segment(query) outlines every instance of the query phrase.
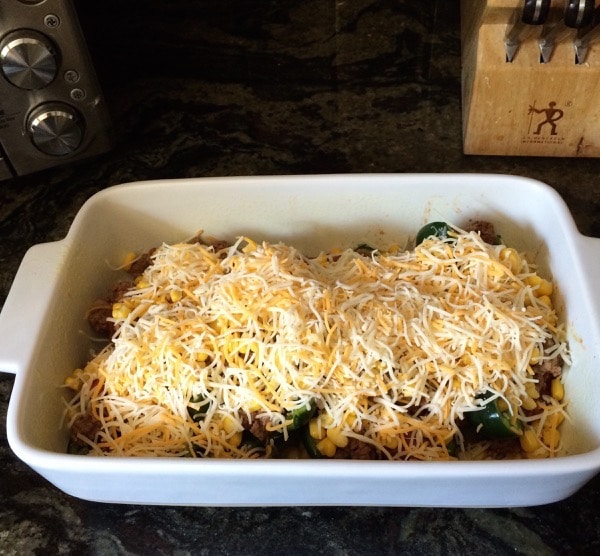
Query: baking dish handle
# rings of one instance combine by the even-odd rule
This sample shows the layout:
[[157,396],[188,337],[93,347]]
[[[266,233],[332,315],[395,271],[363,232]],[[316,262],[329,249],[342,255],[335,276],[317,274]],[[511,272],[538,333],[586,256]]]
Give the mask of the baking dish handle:
[[26,368],[27,360],[33,352],[45,319],[44,314],[47,309],[57,282],[64,242],[60,241],[34,245],[25,253],[7,297],[0,313],[0,371],[16,374],[20,368]]

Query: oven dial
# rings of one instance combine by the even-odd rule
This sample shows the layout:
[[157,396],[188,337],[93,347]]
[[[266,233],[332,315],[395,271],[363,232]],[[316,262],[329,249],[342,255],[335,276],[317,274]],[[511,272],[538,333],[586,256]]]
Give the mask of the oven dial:
[[0,66],[5,77],[15,86],[26,90],[40,89],[50,84],[57,75],[58,59],[57,51],[50,40],[42,34],[31,30],[21,30],[8,34],[0,43]]
[[64,156],[74,153],[81,144],[84,134],[84,123],[82,118],[75,109],[64,103],[49,103],[37,107],[29,116],[27,122],[27,130],[35,147],[43,153],[53,156]]

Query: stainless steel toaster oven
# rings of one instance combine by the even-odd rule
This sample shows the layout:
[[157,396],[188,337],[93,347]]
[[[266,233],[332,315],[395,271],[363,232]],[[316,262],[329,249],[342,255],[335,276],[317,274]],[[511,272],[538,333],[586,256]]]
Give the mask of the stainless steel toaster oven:
[[110,148],[110,119],[72,0],[0,0],[0,180],[12,178],[105,152]]

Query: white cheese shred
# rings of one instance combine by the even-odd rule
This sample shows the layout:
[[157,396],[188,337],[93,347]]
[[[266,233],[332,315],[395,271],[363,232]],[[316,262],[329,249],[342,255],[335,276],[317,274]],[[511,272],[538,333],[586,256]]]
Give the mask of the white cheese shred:
[[[115,319],[116,332],[110,344],[74,375],[79,385],[67,411],[71,423],[80,415],[90,415],[101,425],[95,439],[84,439],[92,454],[124,456],[172,456],[257,457],[265,452],[239,442],[244,426],[256,418],[266,422],[268,430],[287,433],[290,412],[315,400],[326,427],[375,448],[381,457],[400,460],[449,459],[448,443],[462,440],[459,426],[468,412],[479,409],[477,396],[487,391],[507,402],[527,422],[534,421],[541,432],[544,417],[525,415],[522,405],[528,398],[528,384],[537,382],[531,363],[546,359],[569,361],[564,331],[550,302],[536,291],[536,269],[525,257],[504,246],[486,244],[477,233],[458,231],[452,242],[430,237],[413,250],[365,255],[349,249],[307,257],[290,245],[240,238],[233,246],[217,251],[198,242],[159,246],[153,253],[152,262],[121,301],[126,313]],[[203,413],[191,419],[190,410]],[[557,404],[545,404],[555,413]]]

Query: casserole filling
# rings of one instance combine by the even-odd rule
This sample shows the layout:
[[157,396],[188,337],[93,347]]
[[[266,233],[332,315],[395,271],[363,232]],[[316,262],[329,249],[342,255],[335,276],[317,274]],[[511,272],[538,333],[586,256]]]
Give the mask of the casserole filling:
[[328,252],[309,257],[285,243],[257,243],[243,236],[231,245],[198,237],[188,242],[161,246],[127,264],[133,280],[118,283],[109,297],[91,307],[89,317],[96,330],[110,335],[111,341],[82,368],[75,370],[65,383],[73,393],[65,412],[71,432],[71,450],[95,455],[216,457],[221,458],[300,457],[418,460],[553,457],[560,448],[559,425],[566,415],[561,367],[570,361],[565,334],[553,305],[553,285],[521,254],[499,241],[488,223],[462,227],[445,226],[421,233],[415,249],[362,247]]

